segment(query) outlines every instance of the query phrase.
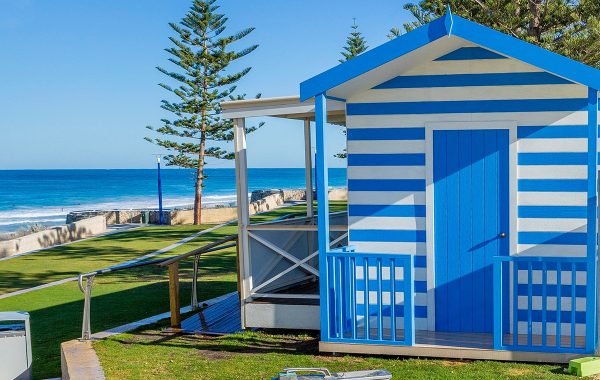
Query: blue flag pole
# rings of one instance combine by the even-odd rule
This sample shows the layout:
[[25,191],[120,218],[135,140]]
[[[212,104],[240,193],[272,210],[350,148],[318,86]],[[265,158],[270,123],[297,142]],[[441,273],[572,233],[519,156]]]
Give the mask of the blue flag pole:
[[163,225],[163,217],[162,196],[161,175],[161,157],[159,154],[157,157],[157,164],[158,186],[158,191],[159,213],[159,225]]

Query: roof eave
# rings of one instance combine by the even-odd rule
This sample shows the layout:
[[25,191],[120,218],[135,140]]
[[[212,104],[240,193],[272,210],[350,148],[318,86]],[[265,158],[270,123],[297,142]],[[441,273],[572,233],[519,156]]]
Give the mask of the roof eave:
[[[299,96],[288,96],[284,97],[264,98],[255,99],[226,101],[221,102],[221,111],[220,116],[227,119],[258,117],[275,117],[289,119],[314,119],[314,100],[308,100],[300,103]],[[335,99],[327,99],[328,119],[334,123],[345,123],[345,103]]]
[[600,90],[600,70],[537,46],[452,14],[448,11],[445,15],[431,22],[347,61],[304,81],[300,85],[300,102],[323,93],[384,64],[422,47],[442,37],[450,35],[456,36],[509,57],[526,63],[573,82]]

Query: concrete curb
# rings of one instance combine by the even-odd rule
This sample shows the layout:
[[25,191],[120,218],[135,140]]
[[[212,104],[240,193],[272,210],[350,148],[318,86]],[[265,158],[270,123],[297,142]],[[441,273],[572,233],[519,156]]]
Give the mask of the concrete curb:
[[62,375],[61,379],[66,380],[72,379],[75,380],[104,380],[105,376],[98,358],[92,346],[92,341],[87,341],[71,340],[61,344],[61,371]]

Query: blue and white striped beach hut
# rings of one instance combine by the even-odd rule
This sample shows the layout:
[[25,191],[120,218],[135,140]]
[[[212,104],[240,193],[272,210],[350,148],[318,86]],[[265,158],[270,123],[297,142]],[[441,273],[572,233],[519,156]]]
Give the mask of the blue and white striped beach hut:
[[[533,361],[562,361],[596,351],[598,331],[597,208],[598,95],[600,71],[452,14],[448,11],[445,16],[300,83],[300,101],[313,101],[317,148],[319,320],[322,351]],[[328,107],[342,103],[347,131],[348,173],[348,241],[345,247],[333,249],[327,195],[326,134]]]
[[[321,282],[321,322],[323,349],[334,351],[354,350],[353,344],[416,345],[421,331],[451,334],[489,334],[495,349],[564,353],[595,352],[597,336],[597,119],[600,71],[447,13],[444,17],[301,83],[301,100],[316,97],[319,184],[326,183],[323,142],[323,106],[326,97],[342,99],[347,104],[349,248],[331,252],[327,246],[327,202],[319,202],[321,264],[328,280]],[[391,330],[402,330],[402,336],[394,336]],[[424,334],[425,339],[435,339],[436,334]]]

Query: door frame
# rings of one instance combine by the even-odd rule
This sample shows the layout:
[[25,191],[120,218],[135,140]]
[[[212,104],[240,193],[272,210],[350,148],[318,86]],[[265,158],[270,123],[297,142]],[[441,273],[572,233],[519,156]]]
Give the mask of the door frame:
[[[471,130],[504,129],[509,131],[509,150],[508,154],[509,176],[509,250],[508,255],[514,255],[517,251],[517,194],[517,155],[518,151],[517,126],[517,121],[511,120],[501,120],[499,121],[467,121],[429,122],[425,123],[426,181],[426,249],[427,281],[427,323],[429,331],[435,331],[435,267],[434,192],[433,173],[434,169],[433,154],[433,130]],[[512,282],[509,291],[512,295]],[[509,321],[512,321],[512,309]]]

